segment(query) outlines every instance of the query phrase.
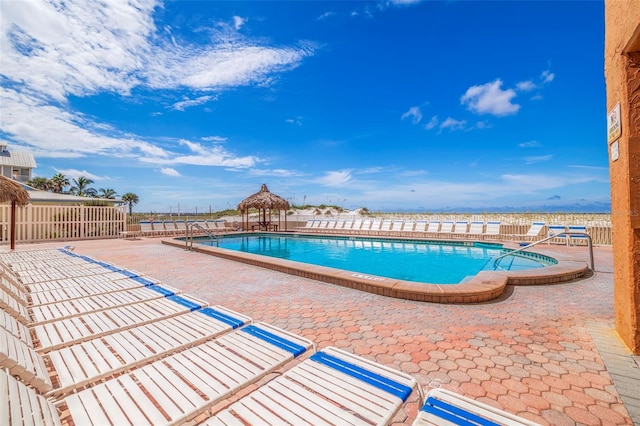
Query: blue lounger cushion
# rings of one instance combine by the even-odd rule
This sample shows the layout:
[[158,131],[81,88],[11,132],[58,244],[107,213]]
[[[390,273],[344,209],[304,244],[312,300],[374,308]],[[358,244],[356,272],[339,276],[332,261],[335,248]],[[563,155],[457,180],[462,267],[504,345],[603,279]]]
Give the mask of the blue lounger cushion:
[[179,304],[188,308],[192,311],[199,309],[203,306],[202,305],[192,302],[192,301],[179,296],[168,296],[167,299]]
[[265,330],[254,325],[250,325],[240,330],[257,337],[258,337],[278,347],[291,353],[296,357],[306,351],[305,347],[297,344]]
[[411,393],[413,388],[399,383],[351,363],[323,352],[319,352],[309,357],[313,360],[331,367],[343,373],[358,379],[396,396],[405,402]]
[[245,324],[245,321],[244,321],[221,312],[210,307],[206,307],[197,311],[203,314],[216,319],[229,325],[234,329],[235,329]]

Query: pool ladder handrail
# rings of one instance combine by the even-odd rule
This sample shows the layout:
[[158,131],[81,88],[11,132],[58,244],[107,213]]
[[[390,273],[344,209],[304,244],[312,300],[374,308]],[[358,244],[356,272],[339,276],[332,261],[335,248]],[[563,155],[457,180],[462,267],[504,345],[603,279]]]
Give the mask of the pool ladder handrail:
[[194,228],[197,228],[203,231],[210,238],[213,243],[214,239],[216,243],[216,247],[219,247],[219,236],[210,232],[209,230],[203,227],[199,224],[194,222],[195,223],[187,223],[186,229],[187,229],[186,233],[185,244],[185,250],[193,251],[193,240]]
[[547,236],[541,240],[533,242],[532,243],[520,248],[501,255],[494,259],[494,269],[498,268],[498,261],[505,257],[510,256],[542,243],[558,237],[564,235],[568,238],[567,241],[567,246],[569,243],[569,238],[572,236],[577,236],[586,237],[588,244],[590,260],[590,265],[591,271],[595,271],[594,262],[593,245],[591,236],[589,234],[582,232],[560,232],[560,233]]

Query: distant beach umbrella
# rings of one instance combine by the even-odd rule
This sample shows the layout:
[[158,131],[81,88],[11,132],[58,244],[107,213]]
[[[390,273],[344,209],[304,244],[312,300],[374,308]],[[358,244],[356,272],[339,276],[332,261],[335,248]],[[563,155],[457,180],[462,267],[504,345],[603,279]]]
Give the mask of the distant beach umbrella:
[[10,230],[11,250],[15,250],[16,215],[16,206],[23,206],[28,205],[30,198],[28,193],[18,182],[0,175],[0,202],[11,202],[11,223]]
[[[265,184],[262,184],[260,191],[251,195],[238,204],[237,208],[243,216],[246,212],[247,216],[247,227],[248,225],[248,213],[250,209],[258,209],[258,214],[262,213],[262,221],[261,226],[266,228],[268,224],[266,217],[266,211],[281,210],[288,210],[290,206],[289,202],[283,198],[270,192]],[[285,224],[286,222],[286,215],[285,217]]]

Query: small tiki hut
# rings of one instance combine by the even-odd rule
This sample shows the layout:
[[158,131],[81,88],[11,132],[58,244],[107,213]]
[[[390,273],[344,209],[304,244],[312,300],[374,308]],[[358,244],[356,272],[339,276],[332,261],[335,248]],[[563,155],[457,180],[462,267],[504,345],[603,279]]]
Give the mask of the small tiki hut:
[[[251,229],[253,230],[257,227],[261,230],[275,230],[282,229],[280,211],[285,210],[284,225],[284,230],[287,230],[286,212],[290,207],[290,203],[281,197],[270,192],[265,184],[262,184],[260,191],[251,195],[242,201],[237,207],[242,216],[243,226],[245,230]],[[249,213],[251,209],[256,209],[258,213],[258,217],[257,224],[250,226]],[[271,221],[273,214],[276,209],[278,213],[277,218],[277,225]]]
[[10,237],[11,250],[15,250],[16,218],[16,206],[23,206],[28,205],[30,198],[28,193],[18,182],[0,175],[0,202],[11,202]]

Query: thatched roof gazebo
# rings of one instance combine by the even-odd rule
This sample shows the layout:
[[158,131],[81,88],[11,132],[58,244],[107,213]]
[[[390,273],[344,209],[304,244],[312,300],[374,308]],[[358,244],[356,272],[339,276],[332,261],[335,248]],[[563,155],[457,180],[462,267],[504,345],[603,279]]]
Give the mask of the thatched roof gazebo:
[[270,192],[265,184],[262,184],[260,191],[251,195],[242,201],[237,207],[243,217],[243,229],[249,230],[249,209],[258,209],[258,225],[261,230],[277,230],[278,228],[271,223],[271,215],[274,210],[278,210],[278,225],[281,229],[280,222],[280,211],[285,210],[285,230],[287,229],[286,212],[290,207],[289,202],[283,198]]
[[16,217],[16,206],[24,206],[29,203],[30,198],[28,193],[18,182],[0,175],[0,202],[11,202],[11,217],[10,238],[11,250],[15,249]]

